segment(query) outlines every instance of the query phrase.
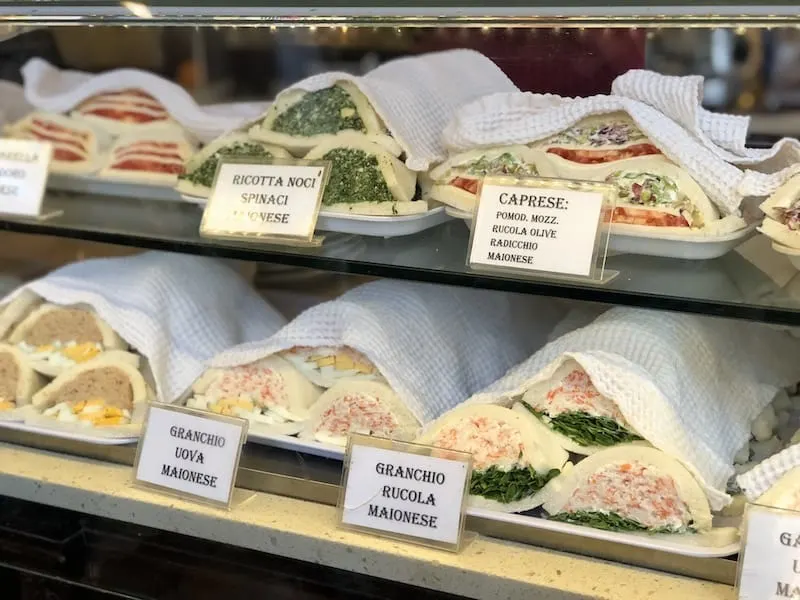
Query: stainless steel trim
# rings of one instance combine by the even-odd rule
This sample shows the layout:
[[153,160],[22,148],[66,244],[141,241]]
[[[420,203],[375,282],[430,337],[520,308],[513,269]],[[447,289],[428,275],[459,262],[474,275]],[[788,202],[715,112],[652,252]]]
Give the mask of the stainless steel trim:
[[[639,548],[561,533],[521,527],[511,524],[475,517],[467,517],[466,530],[482,535],[597,558],[730,585],[734,585],[736,577],[736,560],[723,558],[698,558]],[[244,444],[237,479],[237,486],[245,489],[290,497],[332,506],[337,504],[342,462],[254,444]],[[0,428],[0,442],[15,443],[44,450],[133,466],[136,446],[103,446]]]

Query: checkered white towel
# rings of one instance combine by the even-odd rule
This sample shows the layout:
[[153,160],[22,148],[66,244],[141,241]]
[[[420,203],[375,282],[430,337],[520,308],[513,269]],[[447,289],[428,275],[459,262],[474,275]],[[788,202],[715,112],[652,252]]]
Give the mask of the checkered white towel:
[[243,125],[265,110],[267,103],[235,103],[223,105],[201,106],[181,86],[151,73],[135,69],[118,69],[94,75],[78,71],[57,69],[43,59],[35,58],[28,61],[21,69],[24,82],[25,97],[29,103],[39,110],[60,113],[69,111],[88,98],[99,93],[129,88],[139,88],[150,94],[162,103],[173,118],[205,143],[228,131]]
[[736,481],[749,501],[755,501],[779,480],[785,474],[796,467],[800,466],[800,445],[792,445],[765,460],[752,469],[737,477]]
[[549,332],[565,311],[559,302],[547,299],[507,294],[501,292],[397,281],[385,280],[359,286],[334,300],[310,308],[268,340],[247,344],[224,353],[212,361],[212,366],[225,367],[246,364],[292,346],[350,346],[370,358],[415,416],[423,423],[430,421],[502,375],[505,371],[544,343]]
[[361,77],[342,72],[330,72],[312,76],[292,85],[289,89],[313,91],[329,87],[342,80],[351,81],[364,93],[406,154],[406,165],[414,171],[426,171],[431,164],[445,159],[446,153],[440,142],[441,131],[454,116],[459,107],[489,94],[519,92],[509,78],[490,59],[475,51],[461,49],[420,55],[388,61]]
[[727,503],[726,483],[733,472],[733,456],[749,438],[751,421],[773,398],[779,388],[800,379],[799,342],[786,333],[752,323],[729,321],[697,316],[615,307],[587,326],[572,332],[549,344],[481,393],[472,397],[469,402],[509,403],[535,383],[547,379],[564,360],[571,358],[583,366],[600,392],[615,401],[628,422],[652,444],[685,463],[703,484],[713,508],[718,509]]
[[169,253],[148,252],[133,257],[96,259],[70,264],[26,285],[0,301],[1,305],[26,287],[51,302],[63,305],[88,304],[124,339],[148,360],[155,380],[159,400],[173,402],[202,374],[206,361],[224,349],[244,342],[268,337],[285,324],[285,319],[264,301],[241,276],[225,264],[214,259]]
[[[464,151],[475,147],[528,143],[547,138],[568,128],[587,116],[623,111],[629,114],[640,128],[666,155],[692,175],[725,215],[737,212],[743,197],[768,195],[800,168],[800,142],[785,138],[770,149],[750,149],[745,146],[749,118],[710,113],[701,107],[703,78],[666,76],[647,71],[633,70],[615,79],[610,95],[600,95],[584,98],[570,98],[528,93],[497,93],[463,106],[444,130],[443,143],[452,151]],[[742,170],[733,165],[754,168]]]

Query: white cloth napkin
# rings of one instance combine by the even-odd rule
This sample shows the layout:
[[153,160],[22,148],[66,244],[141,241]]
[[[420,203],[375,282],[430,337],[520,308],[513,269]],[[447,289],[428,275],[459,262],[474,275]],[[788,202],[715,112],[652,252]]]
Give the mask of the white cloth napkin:
[[222,134],[243,125],[265,110],[266,103],[234,103],[223,105],[200,106],[185,89],[174,83],[149,72],[135,69],[117,69],[94,75],[78,71],[56,69],[43,59],[32,58],[21,69],[26,100],[37,109],[59,113],[68,112],[86,99],[99,93],[128,88],[139,88],[150,94],[162,103],[173,118],[203,142],[208,142]]
[[[529,143],[549,137],[570,127],[587,116],[623,111],[629,114],[643,132],[671,159],[692,175],[724,214],[735,214],[745,196],[767,196],[800,168],[800,141],[784,139],[769,149],[747,149],[745,145],[749,118],[711,113],[701,107],[703,78],[666,76],[647,71],[634,70],[616,78],[610,95],[573,98],[519,92],[494,94],[462,107],[443,132],[443,144],[453,151],[464,151],[475,147]],[[740,170],[734,164],[758,170]]]
[[490,387],[470,399],[471,403],[508,403],[535,383],[547,379],[564,360],[572,357],[585,369],[600,392],[615,401],[628,422],[652,444],[686,464],[695,474],[704,487],[714,510],[723,507],[729,499],[726,493],[726,483],[733,472],[733,457],[749,438],[751,421],[773,398],[778,389],[800,379],[799,342],[784,332],[773,330],[758,324],[671,313],[615,307],[587,326],[572,332],[549,344]]
[[749,501],[755,501],[779,480],[785,474],[796,467],[800,466],[800,445],[793,445],[768,458],[747,472],[737,477],[736,481]]
[[312,76],[292,85],[289,89],[313,91],[329,87],[341,80],[351,81],[365,94],[394,137],[405,152],[407,166],[414,171],[427,171],[430,165],[445,158],[446,152],[440,142],[441,131],[454,116],[459,107],[488,94],[518,92],[518,88],[508,78],[490,59],[475,51],[462,49],[426,54],[389,61],[360,77],[344,72],[330,72]]
[[293,346],[349,346],[361,352],[373,362],[412,412],[423,423],[430,421],[494,380],[545,342],[547,335],[564,311],[560,303],[552,300],[491,291],[398,281],[383,280],[358,287],[333,300],[308,309],[271,338],[229,350],[212,360],[212,367],[227,367],[249,363]]
[[169,253],[149,252],[131,257],[96,259],[70,264],[24,286],[0,301],[0,306],[26,287],[51,302],[63,305],[88,304],[126,341],[148,360],[155,380],[159,401],[174,402],[202,373],[206,361],[224,349],[244,342],[268,337],[285,324],[285,319],[264,301],[239,274],[223,263],[214,259]]

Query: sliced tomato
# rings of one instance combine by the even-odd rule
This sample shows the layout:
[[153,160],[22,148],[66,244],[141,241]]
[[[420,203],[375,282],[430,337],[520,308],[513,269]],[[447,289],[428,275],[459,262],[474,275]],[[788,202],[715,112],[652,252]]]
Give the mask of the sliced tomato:
[[59,138],[51,133],[43,132],[31,129],[25,131],[36,139],[40,140],[49,141],[61,146],[68,146],[76,149],[84,154],[89,153],[82,143],[75,140],[66,140]]
[[115,152],[114,157],[116,160],[120,160],[132,155],[144,156],[143,155],[155,158],[159,158],[170,159],[180,161],[184,161],[183,157],[176,153],[147,150],[135,150],[137,149],[130,150],[126,148],[125,150]]
[[174,142],[163,142],[144,140],[132,143],[124,147],[121,151],[127,151],[139,148],[146,148],[164,150],[177,150],[178,144]]
[[684,217],[660,212],[644,208],[616,207],[613,214],[613,223],[651,226],[656,227],[691,227]]
[[89,134],[76,130],[65,127],[53,122],[40,119],[33,119],[32,124],[46,131],[54,133],[66,133],[86,141],[89,137]]
[[127,123],[147,123],[164,120],[169,116],[165,112],[158,115],[153,115],[137,111],[133,109],[122,109],[100,108],[90,109],[82,111],[82,114],[93,115]]
[[449,183],[449,185],[456,187],[474,195],[477,195],[479,183],[479,180],[469,178],[459,177],[454,177]]
[[84,156],[80,154],[69,148],[59,147],[54,147],[53,152],[53,158],[55,161],[68,162],[80,162],[84,160]]
[[173,174],[179,174],[183,173],[183,164],[168,163],[160,162],[156,160],[138,159],[129,159],[112,164],[112,169],[136,171]]
[[576,162],[582,164],[601,164],[635,157],[661,154],[660,150],[652,144],[648,143],[642,143],[619,149],[585,149],[549,148],[547,152],[552,153],[572,162]]

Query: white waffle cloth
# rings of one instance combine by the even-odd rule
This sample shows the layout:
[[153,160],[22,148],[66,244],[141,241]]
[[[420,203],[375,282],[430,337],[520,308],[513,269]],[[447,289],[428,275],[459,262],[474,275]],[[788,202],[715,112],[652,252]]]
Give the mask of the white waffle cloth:
[[792,445],[765,460],[752,469],[736,478],[737,483],[749,501],[755,501],[779,480],[785,474],[796,467],[800,466],[800,445]]
[[154,74],[136,69],[117,69],[94,75],[78,71],[60,70],[42,59],[32,58],[22,68],[25,96],[28,102],[39,110],[60,113],[68,112],[86,99],[99,93],[129,88],[138,88],[150,94],[162,103],[173,118],[196,136],[201,142],[209,142],[224,133],[241,126],[255,118],[266,109],[266,103],[236,103],[204,107],[197,104],[190,94],[180,86]]
[[462,49],[426,54],[389,61],[360,77],[343,72],[330,72],[311,76],[287,88],[314,91],[329,87],[342,80],[351,81],[364,93],[406,154],[406,165],[413,171],[427,171],[431,164],[443,160],[447,154],[440,142],[441,133],[446,124],[454,117],[457,109],[463,105],[489,94],[519,92],[518,88],[508,78],[490,59],[475,51]]
[[212,366],[225,367],[246,364],[292,346],[350,346],[367,356],[379,369],[393,389],[422,423],[428,422],[496,379],[546,341],[547,335],[564,311],[560,303],[552,300],[491,291],[398,281],[384,280],[359,286],[334,300],[309,308],[269,340],[244,345],[224,353],[212,361]]
[[[671,159],[692,175],[724,214],[736,213],[743,198],[750,196],[767,196],[800,168],[800,141],[785,138],[769,149],[751,149],[744,147],[750,118],[712,113],[701,108],[703,78],[696,76],[683,77],[667,76],[648,71],[633,70],[615,79],[610,95],[600,95],[584,98],[563,98],[558,96],[527,93],[498,93],[463,106],[443,132],[443,144],[453,151],[463,151],[476,147],[528,143],[547,138],[568,128],[587,116],[623,111],[629,114],[644,133]],[[755,169],[741,170],[731,163]]]
[[522,394],[534,383],[547,379],[564,360],[572,358],[582,365],[599,391],[616,402],[628,422],[652,444],[681,461],[692,470],[704,487],[714,510],[721,508],[730,500],[725,492],[727,479],[733,474],[733,456],[749,439],[751,421],[773,398],[779,388],[800,379],[799,342],[786,333],[751,323],[722,320],[712,318],[627,308],[613,308],[586,327],[574,331],[549,344],[483,392],[469,399],[470,403],[506,403]]
[[25,287],[51,302],[63,305],[88,304],[126,341],[148,360],[155,380],[159,401],[174,402],[202,373],[206,361],[224,349],[244,342],[268,337],[285,324],[285,319],[265,302],[240,275],[223,263],[214,259],[169,253],[149,252],[132,257],[96,259],[70,264],[26,285],[0,301],[2,305]]

